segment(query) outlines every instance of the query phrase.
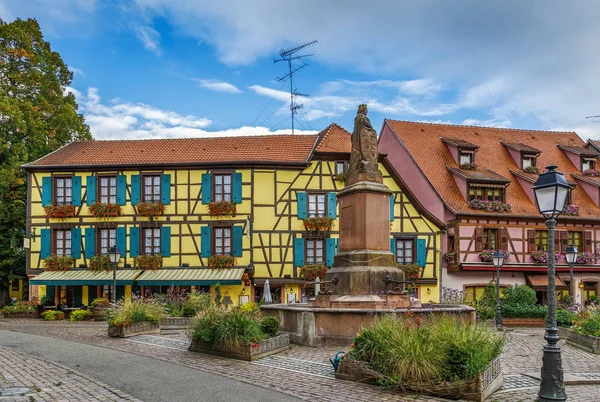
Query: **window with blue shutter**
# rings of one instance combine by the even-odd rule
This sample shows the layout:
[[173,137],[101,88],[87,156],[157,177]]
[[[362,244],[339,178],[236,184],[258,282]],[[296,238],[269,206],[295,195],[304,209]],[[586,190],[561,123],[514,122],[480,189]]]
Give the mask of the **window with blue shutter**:
[[137,205],[140,201],[141,193],[140,176],[138,175],[132,175],[131,178],[131,204],[133,205]]
[[212,175],[208,173],[204,173],[203,175],[202,173],[202,204],[207,204],[211,202],[212,202]]
[[171,175],[169,174],[162,174],[161,179],[161,202],[166,205],[171,203]]
[[391,194],[390,197],[390,222],[393,222],[395,213],[394,208],[395,203],[394,198],[394,194]]
[[47,206],[52,204],[52,178],[50,177],[43,177],[42,180],[42,206]]
[[132,227],[131,226],[129,235],[130,237],[130,255],[131,257],[135,257],[139,256],[140,252],[140,231],[139,227]]
[[117,227],[116,230],[116,244],[119,249],[120,249],[121,253],[121,257],[126,257],[126,236],[127,238],[126,232],[126,228],[124,227]]
[[417,265],[422,266],[420,267],[425,267],[426,263],[427,253],[426,244],[426,240],[424,239],[417,239],[416,241],[417,255],[416,261]]
[[326,241],[326,266],[330,267],[333,265],[334,261],[334,257],[336,253],[336,239],[332,238],[327,238]]
[[298,219],[303,219],[307,218],[307,196],[306,192],[297,192],[297,215]]
[[79,228],[72,228],[71,231],[71,256],[76,259],[81,258],[81,229]]
[[211,256],[211,228],[208,226],[202,226],[201,229],[201,257],[203,258],[207,258]]
[[169,226],[162,226],[161,229],[161,255],[164,257],[170,257],[171,255],[171,227]]
[[87,176],[86,179],[86,203],[88,206],[93,205],[96,201],[96,176]]
[[232,256],[237,257],[241,257],[243,253],[243,227],[240,225],[236,226],[233,226],[232,231]]
[[242,174],[240,173],[233,173],[232,176],[232,202],[238,204],[242,202]]
[[117,194],[116,192],[117,200],[117,204],[121,206],[125,205],[126,203],[126,191],[127,183],[126,176],[124,175],[117,175]]
[[337,197],[336,193],[332,192],[328,192],[330,193],[327,193],[327,214],[329,218],[331,218],[335,219],[337,216]]
[[82,204],[82,198],[81,189],[82,185],[81,180],[81,176],[73,176],[72,179],[72,205],[77,206],[81,206]]
[[51,233],[50,229],[41,229],[40,234],[41,245],[40,254],[40,259],[44,259],[49,257],[51,253]]
[[294,266],[299,267],[301,267],[305,265],[305,242],[304,238],[295,238],[294,241]]
[[95,256],[96,252],[95,247],[96,249],[95,233],[96,229],[94,228],[85,228],[85,238],[84,242],[85,246],[85,258],[91,258]]

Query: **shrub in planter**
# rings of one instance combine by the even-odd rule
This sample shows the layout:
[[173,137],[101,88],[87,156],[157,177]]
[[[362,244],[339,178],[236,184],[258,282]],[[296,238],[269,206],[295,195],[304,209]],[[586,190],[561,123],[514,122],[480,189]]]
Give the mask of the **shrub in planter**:
[[562,309],[558,309],[556,312],[556,317],[557,325],[563,327],[571,327],[576,317],[576,313],[575,313],[571,311]]
[[502,304],[518,305],[535,306],[537,303],[537,299],[535,290],[525,285],[510,285],[503,289],[502,294]]
[[260,324],[261,329],[263,333],[267,335],[268,337],[272,337],[276,336],[279,332],[280,326],[280,320],[273,316],[266,316],[261,319]]
[[68,204],[55,204],[51,205],[44,206],[46,218],[64,220],[70,218],[74,218],[76,215],[76,207],[72,205]]
[[122,210],[120,205],[116,204],[107,203],[107,204],[97,202],[88,207],[89,213],[93,216],[97,218],[109,218],[118,217],[123,215]]
[[47,271],[65,271],[68,269],[73,268],[75,260],[70,256],[57,256],[53,254],[49,257],[43,260],[43,264]]
[[314,264],[312,265],[306,265],[302,267],[300,273],[300,277],[310,282],[314,282],[318,276],[321,280],[324,279],[328,269],[324,264]]
[[590,308],[586,309],[583,309],[578,312],[573,321],[573,325],[572,329],[577,332],[583,334],[598,337],[600,337],[600,309],[596,308]]
[[69,317],[69,321],[73,322],[78,321],[89,320],[93,318],[93,315],[91,311],[87,310],[74,310],[76,311],[72,311]]
[[164,204],[160,202],[142,202],[137,204],[137,211],[138,215],[147,217],[151,218],[163,215],[166,208]]
[[405,264],[403,265],[398,265],[398,269],[399,267],[404,273],[406,277],[406,279],[413,280],[418,279],[420,276],[422,271],[422,267],[416,264]]
[[106,298],[96,298],[90,303],[91,307],[96,308],[98,307],[103,308],[109,307],[111,306],[110,301]]
[[88,269],[92,271],[109,271],[113,269],[113,264],[112,264],[108,255],[97,255],[90,258]]
[[[492,256],[495,251],[496,250],[484,250],[479,253],[480,258],[482,262],[492,262]],[[505,250],[499,250],[504,256],[504,262],[507,262],[509,259],[511,254],[509,251]]]
[[153,255],[141,255],[134,258],[134,268],[138,269],[147,270],[157,270],[161,267],[163,259],[162,255],[158,254]]
[[132,298],[127,298],[117,302],[115,306],[109,308],[106,315],[109,326],[119,327],[126,326],[130,326],[134,324],[143,322],[158,323],[161,317],[164,313],[164,307],[159,303],[153,299],[146,299],[140,298],[136,299]]
[[212,269],[221,269],[230,268],[235,265],[235,257],[228,255],[212,255],[208,258],[207,263],[208,267]]
[[43,316],[44,321],[50,321],[63,320],[65,316],[63,312],[62,311],[52,310],[48,310],[41,314],[42,318]]
[[308,218],[303,219],[303,223],[305,230],[310,232],[319,231],[330,231],[333,227],[335,219],[325,216],[320,217],[316,217]]
[[195,291],[187,295],[187,299],[182,307],[182,312],[184,317],[192,317],[196,315],[201,310],[210,306],[210,293],[200,292]]
[[547,307],[545,306],[534,305],[512,304],[502,304],[502,316],[505,318],[538,318],[542,319],[546,318],[547,312]]
[[236,204],[232,202],[228,201],[222,201],[218,202],[210,202],[207,206],[210,216],[232,216],[232,217],[236,216]]
[[13,314],[32,314],[37,312],[37,302],[33,301],[18,301],[10,305],[7,305],[2,308],[2,312],[5,316]]

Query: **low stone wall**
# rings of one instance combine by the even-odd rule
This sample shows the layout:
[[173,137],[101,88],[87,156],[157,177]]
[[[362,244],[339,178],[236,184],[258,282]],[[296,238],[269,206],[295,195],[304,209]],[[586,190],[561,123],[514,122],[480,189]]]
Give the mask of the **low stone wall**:
[[162,335],[167,334],[183,333],[187,330],[193,318],[194,317],[165,317],[160,320],[160,332]]
[[281,334],[258,343],[256,346],[246,345],[237,347],[232,350],[228,349],[221,345],[204,343],[204,342],[193,339],[188,349],[190,351],[214,355],[249,361],[261,358],[268,355],[280,352],[291,348],[288,334]]
[[546,327],[546,323],[545,319],[541,318],[502,318],[503,326],[508,327]]
[[108,335],[111,337],[121,337],[121,338],[138,335],[145,334],[159,334],[160,332],[159,323],[144,322],[136,323],[130,326],[124,326],[120,327],[114,326],[108,326]]
[[600,337],[596,337],[579,333],[567,328],[559,328],[559,332],[558,334],[560,338],[565,340],[569,344],[571,345],[595,354],[600,354]]

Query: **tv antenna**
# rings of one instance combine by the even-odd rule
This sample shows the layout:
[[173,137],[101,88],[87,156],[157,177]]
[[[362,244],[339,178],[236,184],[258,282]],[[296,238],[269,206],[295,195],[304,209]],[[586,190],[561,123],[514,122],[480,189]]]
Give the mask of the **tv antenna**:
[[587,116],[586,119],[591,119],[596,123],[600,123],[600,115],[594,115],[592,116]]
[[[292,125],[292,134],[294,134],[294,117],[299,110],[303,108],[303,104],[295,102],[298,96],[308,97],[308,94],[298,93],[296,88],[293,85],[293,74],[307,66],[303,59],[314,55],[314,54],[295,55],[301,50],[307,47],[314,45],[319,42],[317,40],[313,40],[289,49],[281,49],[279,53],[281,59],[275,59],[274,63],[286,61],[288,64],[289,72],[286,74],[276,78],[278,82],[285,82],[289,77],[290,87],[290,106]],[[301,65],[295,67],[292,62],[296,60],[300,61]]]

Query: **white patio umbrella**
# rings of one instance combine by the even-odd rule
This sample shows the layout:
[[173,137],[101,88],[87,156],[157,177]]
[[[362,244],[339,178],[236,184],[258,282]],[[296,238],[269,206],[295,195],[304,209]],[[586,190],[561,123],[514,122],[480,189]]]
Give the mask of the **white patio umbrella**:
[[263,299],[266,304],[268,304],[272,303],[272,296],[271,296],[269,280],[267,279],[264,284],[263,295]]

